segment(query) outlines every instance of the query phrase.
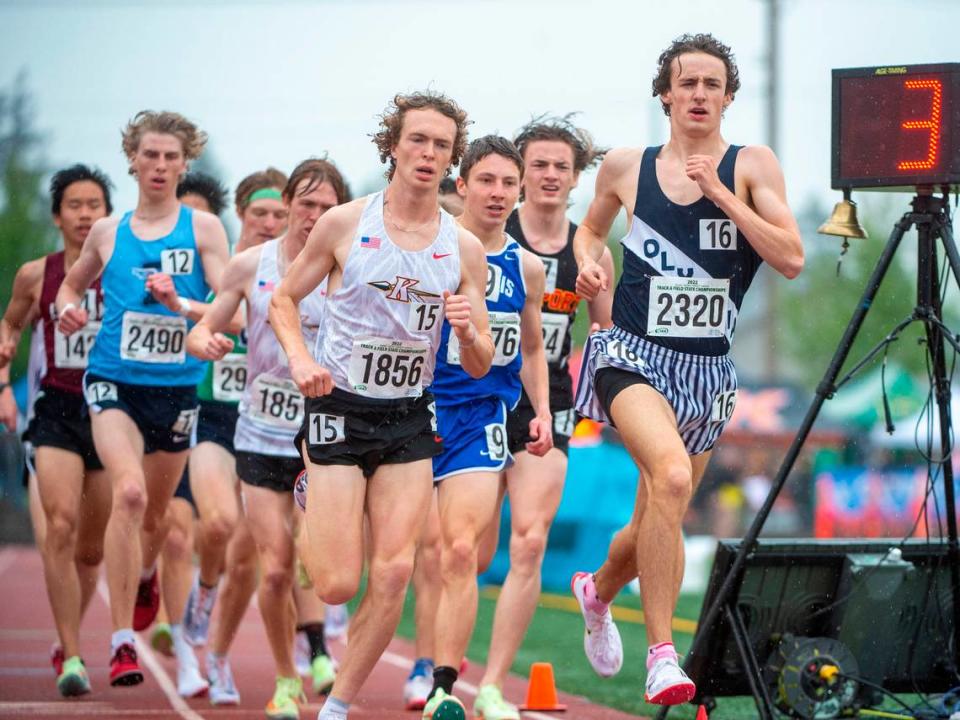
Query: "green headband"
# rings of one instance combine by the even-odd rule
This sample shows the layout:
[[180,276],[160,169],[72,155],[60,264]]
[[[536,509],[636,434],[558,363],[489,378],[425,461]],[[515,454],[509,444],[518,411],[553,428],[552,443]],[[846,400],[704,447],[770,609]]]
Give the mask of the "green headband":
[[282,194],[278,189],[271,187],[263,188],[255,191],[248,196],[246,205],[248,205],[257,200],[262,199],[282,200]]

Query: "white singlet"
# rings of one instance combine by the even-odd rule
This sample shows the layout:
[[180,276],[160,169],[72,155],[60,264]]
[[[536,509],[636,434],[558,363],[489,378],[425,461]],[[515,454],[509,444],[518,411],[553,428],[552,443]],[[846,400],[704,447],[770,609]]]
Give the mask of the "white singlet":
[[[240,404],[234,442],[236,450],[271,456],[290,457],[300,456],[294,445],[294,439],[302,423],[304,411],[304,399],[290,375],[287,358],[268,321],[268,309],[271,296],[281,277],[278,268],[278,255],[282,250],[278,238],[263,243],[256,275],[251,285],[247,311],[247,384]],[[300,302],[299,311],[302,329],[308,348],[315,343],[324,307],[326,280]]]
[[417,398],[431,385],[444,316],[443,291],[456,292],[462,279],[457,226],[453,217],[441,209],[439,231],[433,243],[421,251],[402,250],[389,239],[383,220],[383,192],[370,195],[360,219],[343,273],[342,286],[327,298],[323,329],[318,338],[316,353],[318,363],[329,370],[337,388],[370,399]]

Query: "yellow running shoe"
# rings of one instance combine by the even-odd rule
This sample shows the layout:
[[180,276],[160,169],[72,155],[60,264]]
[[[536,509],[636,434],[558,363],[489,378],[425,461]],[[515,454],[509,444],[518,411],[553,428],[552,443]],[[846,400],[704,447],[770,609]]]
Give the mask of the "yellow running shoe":
[[266,709],[266,715],[273,720],[299,720],[299,705],[306,702],[302,687],[302,682],[299,677],[291,678],[277,676],[275,692]]
[[443,689],[437,689],[436,693],[426,704],[423,710],[422,716],[422,720],[465,720],[466,716],[465,707],[459,699],[452,695],[447,694]]
[[71,697],[83,695],[89,693],[91,689],[88,675],[82,660],[79,656],[74,656],[65,660],[61,674],[57,677],[57,686],[60,693],[63,697]]
[[520,720],[520,715],[517,708],[504,700],[501,689],[495,685],[489,684],[480,688],[475,701],[473,710],[474,716],[480,720]]
[[329,693],[333,686],[336,674],[334,663],[330,657],[326,655],[320,655],[311,661],[311,672],[313,691],[317,694],[325,694]]

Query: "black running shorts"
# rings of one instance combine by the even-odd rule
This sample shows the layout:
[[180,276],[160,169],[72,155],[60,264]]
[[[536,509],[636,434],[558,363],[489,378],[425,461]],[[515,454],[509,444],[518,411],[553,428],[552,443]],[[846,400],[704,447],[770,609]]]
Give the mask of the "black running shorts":
[[271,490],[279,493],[293,491],[295,481],[300,472],[304,470],[303,460],[299,457],[287,457],[267,455],[242,451],[236,451],[236,466],[237,474],[241,481],[246,484]]
[[30,423],[26,436],[35,451],[42,447],[53,447],[65,450],[80,456],[83,460],[85,469],[90,470],[98,470],[104,468],[97,455],[93,440],[90,422],[83,396],[54,388],[43,388],[36,398],[34,405],[34,415]]
[[146,455],[156,451],[176,452],[188,450],[191,446],[192,434],[198,415],[198,404],[195,386],[146,386],[121,383],[86,372],[84,379],[84,391],[89,409],[93,414],[109,409],[119,409],[132,419],[142,434]]
[[321,465],[343,465],[360,467],[365,477],[371,477],[380,465],[409,463],[434,457],[443,451],[443,443],[437,431],[434,397],[427,391],[418,398],[407,398],[396,400],[369,399],[335,388],[330,395],[306,399],[304,424],[295,440],[298,450],[305,439],[310,462]]

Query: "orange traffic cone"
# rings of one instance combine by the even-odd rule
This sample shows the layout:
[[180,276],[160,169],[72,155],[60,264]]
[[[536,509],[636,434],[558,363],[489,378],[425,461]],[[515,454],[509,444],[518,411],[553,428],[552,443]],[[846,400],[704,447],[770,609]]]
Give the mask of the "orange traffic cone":
[[706,706],[700,705],[698,707],[695,720],[709,720],[709,716],[707,712]]
[[555,683],[552,665],[548,662],[537,662],[532,665],[525,703],[520,706],[520,710],[549,711],[566,711],[566,705],[559,704]]

